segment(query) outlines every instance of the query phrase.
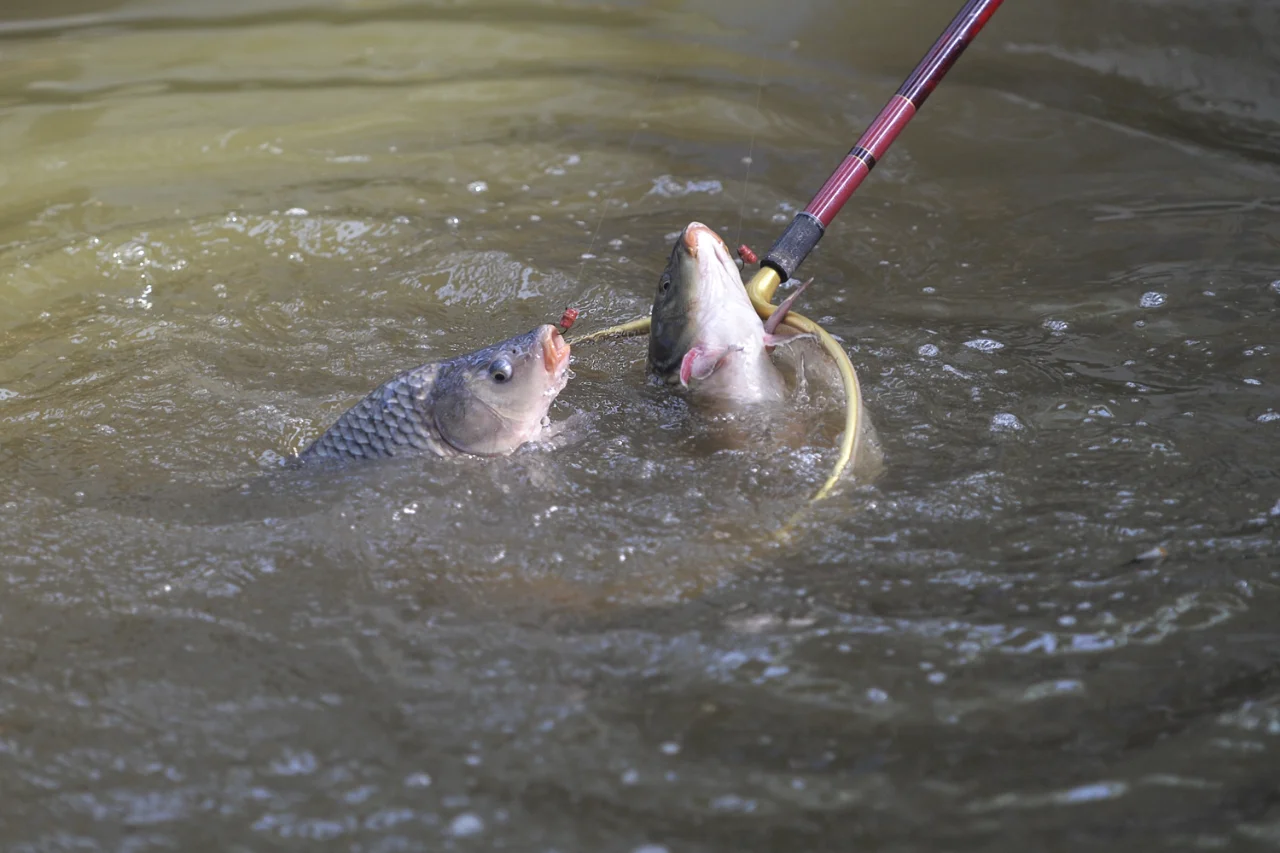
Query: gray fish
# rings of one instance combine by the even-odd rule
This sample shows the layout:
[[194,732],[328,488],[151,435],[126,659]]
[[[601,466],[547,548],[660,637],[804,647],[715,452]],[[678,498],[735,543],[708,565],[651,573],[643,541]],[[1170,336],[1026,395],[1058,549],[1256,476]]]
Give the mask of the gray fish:
[[300,462],[320,458],[378,458],[426,450],[442,457],[468,454],[486,456],[507,455],[539,434],[552,401],[567,384],[570,347],[556,327],[548,324],[494,345],[445,362],[428,364],[400,373],[349,409],[323,434],[299,455]]
[[726,404],[783,402],[787,395],[785,380],[770,358],[767,348],[790,342],[800,336],[777,337],[772,333],[790,305],[790,299],[764,324],[749,300],[738,269],[726,244],[713,230],[699,222],[691,222],[678,237],[659,283],[651,314],[648,362],[650,372],[664,381],[689,387],[695,394]]

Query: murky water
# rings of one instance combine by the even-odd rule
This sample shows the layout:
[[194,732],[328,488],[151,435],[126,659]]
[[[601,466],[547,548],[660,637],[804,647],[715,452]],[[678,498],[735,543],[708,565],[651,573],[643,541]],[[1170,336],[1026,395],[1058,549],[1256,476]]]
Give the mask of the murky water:
[[[762,534],[793,513],[826,475],[840,414],[811,412],[804,436],[781,446],[733,444],[678,398],[644,383],[642,341],[576,349],[576,378],[554,407],[555,436],[506,460],[446,463],[414,458],[315,478],[276,465],[396,369],[470,350],[581,308],[586,329],[643,313],[673,232],[695,217],[762,250],[818,185],[952,14],[953,2],[742,4],[728,0],[575,3],[50,0],[7,5],[0,35],[0,833],[7,849],[486,849],[586,851],[1263,848],[1280,844],[1280,393],[1280,12],[1270,0],[1061,0],[1007,4],[843,214],[807,265],[806,309],[848,345],[887,453],[883,477],[849,485],[803,520],[798,542],[770,545]],[[1167,560],[1130,562],[1160,544]]]

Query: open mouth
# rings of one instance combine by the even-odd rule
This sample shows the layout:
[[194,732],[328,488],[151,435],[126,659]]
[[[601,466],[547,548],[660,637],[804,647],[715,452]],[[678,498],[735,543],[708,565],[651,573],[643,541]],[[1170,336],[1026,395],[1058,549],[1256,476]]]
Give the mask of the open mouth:
[[559,332],[552,327],[548,327],[551,332],[542,341],[544,364],[548,373],[556,374],[567,365],[570,354],[570,346],[564,339]]

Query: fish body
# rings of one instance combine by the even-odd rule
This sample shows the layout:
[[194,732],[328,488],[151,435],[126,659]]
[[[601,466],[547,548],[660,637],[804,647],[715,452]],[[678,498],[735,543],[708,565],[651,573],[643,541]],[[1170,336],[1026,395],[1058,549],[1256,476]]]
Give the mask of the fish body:
[[524,334],[445,362],[427,364],[399,373],[346,411],[330,428],[298,455],[302,463],[316,458],[359,459],[389,457],[416,451],[427,451],[443,457],[463,455],[495,456],[509,454],[539,434],[552,402],[567,383],[570,348],[555,326],[544,325]]
[[[694,400],[705,408],[728,413],[759,403],[776,413],[814,395],[835,400],[842,398],[840,373],[814,336],[780,325],[807,283],[798,285],[767,319],[762,321],[749,297],[734,259],[724,241],[708,226],[692,221],[679,235],[659,282],[650,318],[648,368],[659,380],[687,387]],[[882,467],[882,452],[871,420],[863,413],[856,420],[854,471],[870,477]],[[773,434],[775,441],[803,443],[806,426],[794,420]],[[861,413],[861,395],[843,404]],[[729,438],[734,446],[753,441],[748,435]]]
[[726,244],[713,230],[699,222],[691,222],[678,237],[659,282],[651,314],[648,360],[649,371],[665,382],[687,386],[700,397],[726,404],[781,403],[788,394],[782,374],[772,362],[767,348],[780,341],[769,334],[748,297],[737,266]]
[[691,222],[680,234],[659,280],[649,326],[649,371],[664,382],[686,386],[700,398],[730,406],[781,402],[787,398],[786,382],[769,354],[769,349],[802,336],[777,336],[772,332],[791,305],[790,299],[764,324],[751,302],[732,254],[716,232],[699,222]]

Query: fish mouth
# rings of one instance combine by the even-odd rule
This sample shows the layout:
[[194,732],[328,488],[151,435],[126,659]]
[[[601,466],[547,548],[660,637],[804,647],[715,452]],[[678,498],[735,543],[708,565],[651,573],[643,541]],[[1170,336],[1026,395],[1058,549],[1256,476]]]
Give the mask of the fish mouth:
[[550,325],[545,325],[542,340],[542,354],[545,368],[549,374],[556,374],[563,371],[568,363],[571,349],[558,330]]
[[698,259],[699,249],[705,246],[708,240],[711,244],[714,252],[723,259],[732,260],[728,247],[720,236],[713,230],[704,224],[695,221],[686,226],[681,239],[684,246],[692,258]]

